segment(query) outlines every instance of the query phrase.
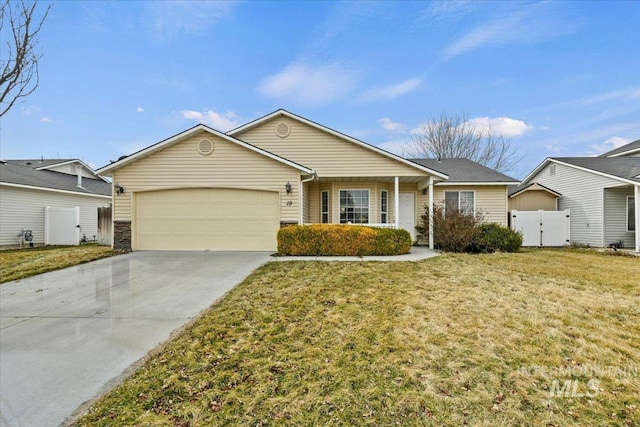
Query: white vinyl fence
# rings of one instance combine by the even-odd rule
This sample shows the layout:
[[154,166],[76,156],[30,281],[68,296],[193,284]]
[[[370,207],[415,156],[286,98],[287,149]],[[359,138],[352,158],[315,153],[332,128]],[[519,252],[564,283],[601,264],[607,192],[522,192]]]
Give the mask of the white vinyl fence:
[[570,241],[570,209],[562,211],[511,211],[510,216],[510,223],[513,230],[520,231],[523,235],[523,242],[522,246],[534,246],[557,247],[569,245]]
[[51,207],[47,206],[45,209],[45,237],[44,241],[45,245],[79,245],[80,237],[80,207],[75,207],[69,208]]

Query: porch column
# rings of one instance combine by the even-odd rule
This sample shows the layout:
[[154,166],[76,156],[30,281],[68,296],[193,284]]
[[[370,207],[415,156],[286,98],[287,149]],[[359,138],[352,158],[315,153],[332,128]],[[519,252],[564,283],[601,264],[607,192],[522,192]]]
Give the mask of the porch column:
[[429,224],[428,237],[429,249],[434,250],[434,238],[433,231],[434,233],[433,218],[434,196],[433,191],[434,187],[433,186],[433,177],[430,175],[429,180],[428,188],[429,194],[428,206]]
[[633,206],[634,210],[633,213],[635,214],[636,220],[635,226],[636,230],[636,252],[640,252],[640,229],[639,231],[640,225],[640,185],[633,185]]
[[395,224],[395,229],[399,229],[399,196],[399,177],[396,176],[394,179],[394,202]]

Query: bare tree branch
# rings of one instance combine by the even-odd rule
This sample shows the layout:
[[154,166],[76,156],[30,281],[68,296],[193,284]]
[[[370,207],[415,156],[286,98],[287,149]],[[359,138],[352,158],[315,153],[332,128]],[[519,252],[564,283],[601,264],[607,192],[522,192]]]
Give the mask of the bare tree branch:
[[421,125],[417,132],[413,135],[411,140],[403,149],[403,156],[409,158],[434,158],[438,159],[455,158],[467,158],[503,173],[511,172],[523,157],[519,155],[509,139],[496,134],[492,129],[485,130],[477,127],[463,115],[450,115],[443,111],[439,118],[433,119]]
[[7,113],[19,99],[27,96],[34,92],[39,83],[38,63],[42,55],[36,51],[39,33],[52,5],[48,6],[41,18],[35,16],[37,1],[31,2],[11,0],[3,0],[0,6],[0,33],[3,39],[7,37],[6,45],[0,52],[0,117]]

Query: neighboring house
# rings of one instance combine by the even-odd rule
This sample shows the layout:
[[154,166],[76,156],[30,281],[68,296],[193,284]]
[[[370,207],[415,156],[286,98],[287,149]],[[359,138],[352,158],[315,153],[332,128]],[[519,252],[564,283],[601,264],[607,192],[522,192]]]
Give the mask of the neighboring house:
[[534,182],[558,194],[558,210],[571,209],[571,241],[596,247],[603,247],[622,241],[625,248],[634,248],[636,252],[640,252],[640,233],[636,230],[640,220],[640,140],[613,150],[598,157],[589,157],[547,158],[522,181],[521,188]]
[[[415,226],[420,223],[425,207],[434,204],[434,194],[445,195],[438,185],[449,178],[444,171],[408,160],[284,110],[279,110],[224,134],[204,125],[199,125],[99,169],[96,173],[113,177],[114,188],[123,190],[114,192],[114,247],[119,249],[152,250],[277,250],[276,236],[278,228],[291,224],[326,223],[348,223],[405,228],[416,239]],[[482,181],[462,182],[450,188],[466,201],[469,197],[463,192],[473,187],[475,207],[484,210],[482,193],[487,190]],[[500,202],[485,209],[501,223],[506,221],[506,183],[501,185]]]
[[13,246],[19,243],[19,233],[23,230],[32,230],[34,244],[43,244],[45,239],[45,207],[67,208],[78,206],[80,211],[80,237],[84,234],[90,239],[97,235],[98,219],[98,207],[110,206],[111,200],[111,184],[99,176],[85,163],[77,159],[37,159],[33,160],[8,160],[0,161],[0,246]]
[[453,206],[467,212],[479,212],[482,216],[484,221],[497,223],[506,227],[508,223],[508,191],[510,187],[519,184],[517,180],[473,161],[462,158],[453,159],[413,159],[412,161],[445,174],[449,177],[446,181],[440,181],[434,185],[434,200],[438,203],[444,203],[446,207]]

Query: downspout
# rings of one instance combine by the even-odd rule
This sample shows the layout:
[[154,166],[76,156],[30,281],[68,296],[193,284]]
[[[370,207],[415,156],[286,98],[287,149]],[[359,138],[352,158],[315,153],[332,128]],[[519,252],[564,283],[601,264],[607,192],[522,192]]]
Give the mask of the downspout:
[[299,225],[303,225],[304,223],[303,218],[304,220],[304,199],[303,195],[304,191],[304,183],[316,180],[318,177],[317,172],[313,171],[313,173],[311,177],[307,179],[303,180],[300,181],[299,200]]

